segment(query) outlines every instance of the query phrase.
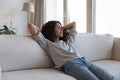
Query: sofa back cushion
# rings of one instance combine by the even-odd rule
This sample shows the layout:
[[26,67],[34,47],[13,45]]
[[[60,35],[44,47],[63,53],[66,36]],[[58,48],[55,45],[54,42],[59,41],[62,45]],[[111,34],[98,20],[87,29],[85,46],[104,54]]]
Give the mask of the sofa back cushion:
[[[36,41],[33,40],[32,37],[28,36],[8,35],[0,35],[0,63],[2,70],[2,71],[6,71],[22,69],[37,68],[44,68],[53,67],[53,64],[51,60],[47,55],[41,48]],[[109,35],[103,35],[87,33],[78,33],[74,46],[79,53],[79,54],[88,58],[93,61],[95,60],[106,59],[111,59],[111,52],[113,44],[113,36]]]
[[105,34],[107,35],[103,35],[91,33],[78,33],[77,38],[76,36],[76,40],[74,46],[78,52],[81,56],[84,56],[93,61],[97,60],[106,59],[111,59],[112,50],[113,42],[113,36],[111,35]]
[[2,68],[2,71],[7,71],[14,70],[23,69],[36,68],[40,68],[51,67],[53,66],[51,61],[44,51],[41,48],[37,43],[37,42],[32,39],[32,38],[27,36],[9,35],[0,35],[0,64]]

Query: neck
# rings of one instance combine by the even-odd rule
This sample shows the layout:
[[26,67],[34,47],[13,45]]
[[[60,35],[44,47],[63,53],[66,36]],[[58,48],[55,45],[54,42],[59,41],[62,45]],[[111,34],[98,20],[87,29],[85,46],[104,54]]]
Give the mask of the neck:
[[55,42],[58,42],[59,40],[59,38],[55,38]]

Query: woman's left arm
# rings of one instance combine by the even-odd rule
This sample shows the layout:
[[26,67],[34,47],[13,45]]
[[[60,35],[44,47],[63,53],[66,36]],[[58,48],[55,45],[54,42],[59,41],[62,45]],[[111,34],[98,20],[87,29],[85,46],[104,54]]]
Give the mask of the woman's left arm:
[[63,29],[65,30],[69,30],[68,33],[69,34],[67,40],[67,42],[72,43],[75,41],[76,33],[77,35],[76,28],[76,22],[71,22],[73,23],[70,23],[64,26]]
[[72,22],[68,24],[63,27],[64,30],[76,30],[76,22]]

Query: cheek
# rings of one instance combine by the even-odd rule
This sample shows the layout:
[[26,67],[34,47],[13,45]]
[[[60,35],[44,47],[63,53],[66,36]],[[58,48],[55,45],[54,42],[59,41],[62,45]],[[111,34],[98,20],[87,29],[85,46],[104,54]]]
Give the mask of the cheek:
[[56,30],[58,29],[55,29],[55,33],[56,35],[58,31]]
[[61,31],[59,30],[55,30],[55,35],[57,36],[61,34]]
[[55,29],[55,36],[57,36],[59,32],[57,31],[59,30]]

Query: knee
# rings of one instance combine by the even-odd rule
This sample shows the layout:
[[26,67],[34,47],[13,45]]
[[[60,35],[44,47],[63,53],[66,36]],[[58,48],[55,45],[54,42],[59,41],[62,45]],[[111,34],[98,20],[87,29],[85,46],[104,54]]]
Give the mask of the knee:
[[112,76],[110,76],[107,78],[104,79],[107,80],[105,79],[109,80],[117,80],[115,77],[111,75]]

